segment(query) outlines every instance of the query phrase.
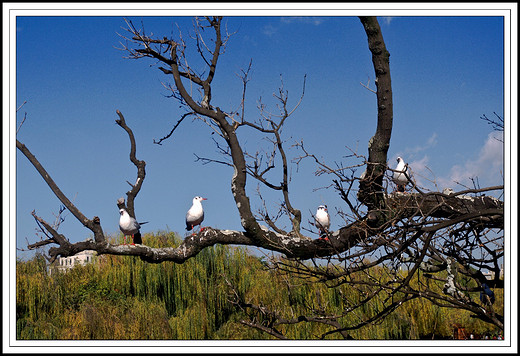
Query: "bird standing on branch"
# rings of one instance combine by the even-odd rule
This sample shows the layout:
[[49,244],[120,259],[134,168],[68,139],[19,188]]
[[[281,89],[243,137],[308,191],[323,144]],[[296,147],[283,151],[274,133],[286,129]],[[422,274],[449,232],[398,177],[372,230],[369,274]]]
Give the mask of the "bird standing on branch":
[[328,234],[328,230],[330,226],[330,217],[326,205],[320,205],[317,210],[315,217],[316,225],[320,231],[320,238],[328,239],[327,234]]
[[120,210],[120,215],[119,226],[124,235],[124,244],[126,244],[126,236],[132,236],[132,245],[138,244],[142,244],[141,234],[139,230],[141,225],[147,223],[147,222],[138,223],[136,219],[130,216],[126,209],[122,208]]
[[392,178],[394,182],[397,186],[397,191],[400,192],[405,192],[405,187],[408,183],[408,179],[404,173],[409,174],[408,171],[408,166],[401,157],[397,157],[397,160],[398,164],[393,173],[393,177]]
[[[196,226],[201,224],[204,219],[204,211],[201,202],[208,199],[197,196],[193,198],[193,202],[191,207],[188,211],[186,215],[186,231],[190,231]],[[199,232],[203,230],[201,226]]]

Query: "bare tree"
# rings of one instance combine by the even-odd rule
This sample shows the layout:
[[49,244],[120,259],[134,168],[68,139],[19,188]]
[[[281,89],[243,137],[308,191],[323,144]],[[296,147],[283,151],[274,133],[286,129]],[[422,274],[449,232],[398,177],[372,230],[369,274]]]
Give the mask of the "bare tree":
[[496,115],[496,119],[489,119],[484,113],[483,116],[480,118],[485,121],[492,126],[493,130],[498,131],[504,131],[504,121],[502,117],[495,112],[494,113],[495,117]]
[[[215,142],[224,159],[220,160],[198,157],[203,163],[217,162],[232,167],[231,190],[241,221],[242,231],[208,228],[189,237],[178,247],[152,248],[145,245],[115,245],[108,242],[104,234],[98,216],[88,220],[61,191],[27,147],[17,140],[17,148],[26,156],[67,209],[94,234],[94,241],[71,243],[41,218],[36,218],[51,236],[45,242],[59,245],[48,250],[50,257],[69,256],[86,249],[94,250],[101,254],[132,255],[152,263],[167,261],[182,263],[207,247],[217,244],[248,245],[279,253],[284,257],[271,262],[276,271],[315,278],[332,287],[349,283],[359,288],[363,286],[370,292],[359,302],[344,299],[351,306],[338,315],[324,315],[318,310],[309,310],[309,314],[290,319],[237,297],[230,300],[238,306],[261,313],[272,321],[269,325],[243,319],[243,324],[260,329],[280,338],[285,338],[276,325],[304,322],[316,322],[328,324],[332,329],[321,337],[337,332],[347,339],[349,331],[380,320],[408,300],[421,297],[443,306],[469,310],[476,317],[503,328],[503,316],[491,306],[473,301],[470,293],[480,291],[484,281],[492,288],[503,288],[499,263],[503,255],[504,202],[484,192],[504,190],[502,186],[451,192],[425,191],[410,180],[411,192],[389,194],[387,155],[392,131],[393,109],[389,57],[377,19],[373,17],[359,17],[366,33],[374,67],[378,112],[376,132],[368,144],[368,157],[353,155],[350,164],[322,162],[306,149],[302,141],[294,145],[303,153],[295,162],[312,158],[318,166],[318,174],[330,174],[332,186],[340,195],[350,210],[348,222],[336,231],[328,232],[328,239],[313,239],[303,232],[301,210],[292,203],[290,192],[290,159],[287,155],[282,129],[303,99],[305,92],[305,77],[299,101],[291,106],[283,82],[275,97],[278,103],[276,113],[259,101],[259,119],[251,120],[246,117],[244,108],[251,64],[240,75],[243,86],[242,102],[236,110],[225,110],[212,101],[212,84],[219,60],[231,35],[226,30],[221,17],[207,17],[194,20],[193,50],[180,32],[179,39],[151,37],[128,20],[125,35],[121,35],[123,49],[131,59],[152,59],[158,63],[158,67],[174,84],[163,84],[186,110],[169,133],[154,143],[160,144],[171,137],[185,118],[191,116],[206,123],[219,137]],[[131,142],[130,159],[137,169],[137,179],[127,194],[127,209],[132,217],[134,201],[145,178],[145,162],[135,158],[136,141],[121,112],[117,111],[119,118],[116,122],[128,133]],[[275,214],[268,212],[275,204],[261,200],[262,208],[255,214],[246,187],[247,179],[253,179],[266,189],[279,193],[281,202]],[[368,319],[349,325],[342,325],[338,320],[364,303],[382,296],[385,301],[384,307]],[[253,130],[266,137],[271,146],[264,152],[247,152],[240,144],[239,133],[246,129]],[[390,277],[384,280],[370,278],[376,266],[386,266]],[[192,64],[191,54],[197,54],[203,70],[197,70]],[[488,281],[482,272],[485,268],[496,273],[494,279]],[[267,172],[280,174],[279,183],[269,180]],[[355,177],[355,169],[364,166],[365,172],[361,178]],[[370,277],[363,281],[353,278],[360,272]],[[410,281],[420,275],[419,287],[413,287]],[[407,274],[399,274],[397,266],[406,266]],[[278,222],[283,218],[290,222],[288,229]],[[442,284],[442,290],[433,289],[432,283]],[[470,279],[474,284],[461,283],[461,278]],[[117,204],[122,207],[125,201],[119,200]]]

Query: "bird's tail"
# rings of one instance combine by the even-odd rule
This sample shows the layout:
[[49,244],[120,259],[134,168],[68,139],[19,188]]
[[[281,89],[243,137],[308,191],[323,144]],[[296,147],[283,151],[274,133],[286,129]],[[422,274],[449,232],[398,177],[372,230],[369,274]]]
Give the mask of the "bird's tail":
[[140,232],[138,231],[137,233],[133,235],[133,243],[136,244],[142,244],[142,237]]

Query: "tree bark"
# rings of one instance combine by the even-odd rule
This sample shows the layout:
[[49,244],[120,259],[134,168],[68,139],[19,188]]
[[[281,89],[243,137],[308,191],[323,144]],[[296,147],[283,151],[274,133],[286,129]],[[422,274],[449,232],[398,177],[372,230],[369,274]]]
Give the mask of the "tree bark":
[[[390,55],[386,48],[382,34],[378,23],[376,17],[359,17],[367,35],[369,49],[372,55],[372,61],[376,77],[375,81],[377,89],[376,93],[377,97],[377,109],[378,114],[376,131],[373,137],[369,140],[368,147],[368,160],[365,178],[360,181],[358,199],[371,210],[379,210],[385,208],[385,200],[383,194],[383,179],[387,164],[387,154],[390,144],[393,121],[393,107],[391,82],[389,60]],[[382,215],[376,212],[377,220],[377,224],[382,224],[385,219]]]

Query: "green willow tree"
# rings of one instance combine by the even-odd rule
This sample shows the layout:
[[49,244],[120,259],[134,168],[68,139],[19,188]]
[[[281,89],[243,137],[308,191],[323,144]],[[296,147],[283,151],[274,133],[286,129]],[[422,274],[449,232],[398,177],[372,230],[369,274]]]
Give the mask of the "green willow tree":
[[[171,262],[152,264],[131,257],[107,255],[97,256],[94,263],[83,266],[79,265],[65,272],[49,267],[41,254],[28,261],[17,261],[16,287],[17,291],[16,311],[17,315],[16,337],[20,340],[137,340],[274,339],[280,337],[248,326],[248,320],[255,320],[268,326],[277,321],[260,310],[238,307],[233,302],[237,296],[248,303],[279,311],[281,317],[287,318],[304,313],[310,306],[321,307],[329,313],[338,313],[346,307],[342,296],[347,293],[358,299],[363,298],[363,289],[353,290],[347,284],[333,290],[322,284],[305,284],[295,275],[282,276],[276,269],[265,269],[265,261],[249,253],[246,249],[220,245],[206,249],[182,265]],[[453,336],[453,321],[461,322],[475,335],[497,332],[496,328],[480,321],[472,322],[467,313],[439,307],[424,299],[417,299],[408,303],[384,320],[351,332],[351,337],[357,339],[444,339]],[[300,324],[270,325],[271,329],[277,329],[284,338],[306,340],[323,338],[331,340],[343,338],[339,333],[326,334],[334,328],[324,323],[304,323]],[[156,248],[179,245],[183,242],[171,232],[143,235],[143,242]],[[368,318],[379,308],[383,308],[383,301],[377,298],[365,304],[363,309],[344,317],[342,323],[352,322],[359,317]],[[383,268],[375,274],[383,278]],[[498,294],[496,303],[502,303]],[[358,273],[361,279],[368,277]]]
[[[88,218],[66,197],[28,148],[17,140],[17,147],[32,163],[55,194],[76,218],[94,234],[94,240],[72,244],[43,219],[35,214],[35,218],[49,234],[50,238],[37,244],[56,244],[48,250],[51,261],[60,256],[70,256],[84,250],[93,250],[102,255],[119,255],[134,256],[147,263],[173,262],[181,265],[215,244],[253,246],[281,254],[283,258],[270,261],[269,266],[282,275],[298,275],[312,289],[322,285],[335,292],[343,307],[333,311],[311,306],[289,317],[262,306],[262,299],[253,303],[236,294],[232,304],[251,311],[253,317],[243,323],[278,338],[288,337],[279,328],[284,325],[324,324],[328,329],[321,335],[337,334],[349,339],[353,331],[383,321],[404,305],[414,300],[424,298],[442,307],[464,310],[477,318],[501,328],[504,322],[503,310],[473,297],[483,290],[484,283],[495,290],[504,288],[499,261],[503,257],[504,201],[484,193],[491,191],[503,191],[503,186],[471,189],[457,192],[428,191],[418,186],[408,177],[412,189],[410,193],[388,193],[387,175],[393,171],[386,165],[393,121],[393,107],[389,57],[377,17],[359,17],[365,30],[374,68],[378,114],[375,134],[368,143],[368,158],[355,157],[337,169],[306,150],[302,141],[298,146],[303,153],[301,159],[314,159],[320,172],[331,175],[331,183],[351,210],[354,221],[327,235],[328,239],[312,239],[302,231],[302,211],[293,205],[290,192],[289,161],[285,151],[282,128],[304,98],[305,84],[298,104],[289,107],[287,91],[282,87],[276,95],[279,112],[271,114],[264,105],[260,106],[260,121],[250,120],[243,110],[251,65],[242,71],[243,99],[240,111],[229,110],[212,101],[212,86],[219,60],[231,38],[225,31],[221,17],[195,18],[193,41],[188,43],[183,35],[178,38],[148,35],[129,21],[123,49],[131,58],[141,60],[153,59],[160,71],[171,80],[171,96],[182,104],[186,111],[168,134],[156,143],[169,139],[186,117],[198,118],[210,126],[218,136],[218,147],[226,159],[218,162],[230,166],[231,183],[230,190],[241,218],[242,231],[207,228],[203,231],[187,238],[178,247],[154,247],[141,244],[134,246],[112,244],[107,240],[98,217]],[[117,201],[118,207],[126,207],[132,217],[134,201],[145,179],[146,163],[135,156],[137,142],[120,111],[116,123],[128,133],[130,141],[130,160],[137,170],[137,178],[125,200]],[[260,201],[265,208],[259,216],[254,214],[246,186],[248,179],[252,179],[268,189],[280,194],[283,203],[278,214],[269,214],[269,202]],[[265,154],[246,152],[241,145],[240,136],[245,128],[254,130],[273,143],[272,153]],[[380,304],[373,315],[354,318],[349,318],[376,300]],[[363,299],[339,291],[345,286],[361,290]],[[350,173],[352,167],[365,166],[365,172],[360,179]],[[281,183],[271,182],[265,174],[277,170]],[[277,221],[281,216],[289,222],[290,230],[285,231]],[[487,280],[482,271],[486,269],[495,273],[493,280]],[[259,312],[271,321],[261,321],[253,315]],[[203,64],[203,70],[196,70],[192,63]],[[353,190],[354,184],[358,184],[357,195]],[[198,61],[192,60],[191,55],[198,56]],[[206,163],[214,160],[201,158]]]

